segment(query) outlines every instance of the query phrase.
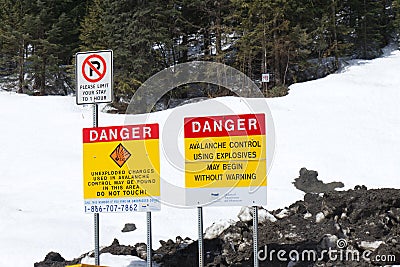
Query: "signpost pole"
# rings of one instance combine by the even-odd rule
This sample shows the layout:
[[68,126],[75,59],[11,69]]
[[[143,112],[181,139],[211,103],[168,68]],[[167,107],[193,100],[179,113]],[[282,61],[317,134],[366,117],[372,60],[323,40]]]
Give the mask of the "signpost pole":
[[147,212],[147,255],[146,259],[147,265],[145,266],[149,267],[152,267],[152,237],[151,220],[151,212]]
[[253,259],[254,263],[254,267],[258,267],[259,266],[258,257],[258,208],[257,206],[253,206],[253,252],[254,256]]
[[95,265],[100,265],[99,252],[99,213],[94,213],[94,224],[95,242],[95,248],[94,252],[95,256]]
[[198,207],[198,245],[199,263],[199,267],[204,267],[204,261],[203,263],[204,253],[203,234],[203,214],[202,207]]
[[266,82],[262,82],[263,91],[265,96],[267,97],[268,92],[267,83]]
[[[100,265],[100,261],[99,254],[100,256],[99,249],[99,213],[94,213],[94,226],[95,244],[95,248],[94,252],[95,256],[95,265]],[[94,103],[96,104],[93,104],[93,127],[98,127],[98,104]]]

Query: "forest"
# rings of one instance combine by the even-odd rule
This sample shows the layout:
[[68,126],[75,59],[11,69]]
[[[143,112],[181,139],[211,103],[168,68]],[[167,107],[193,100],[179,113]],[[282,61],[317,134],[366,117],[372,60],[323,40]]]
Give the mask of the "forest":
[[[197,60],[203,60],[223,63],[242,71],[260,85],[261,73],[269,73],[271,78],[268,87],[268,96],[285,95],[288,85],[298,82],[322,77],[339,69],[346,60],[357,58],[368,59],[381,55],[381,49],[389,44],[397,45],[400,31],[400,0],[117,0],[0,0],[0,82],[9,86],[9,90],[35,95],[74,94],[74,60],[76,52],[112,49],[114,54],[114,86],[115,102],[126,102],[147,78],[161,70],[176,64]],[[222,92],[215,91],[214,96]]]

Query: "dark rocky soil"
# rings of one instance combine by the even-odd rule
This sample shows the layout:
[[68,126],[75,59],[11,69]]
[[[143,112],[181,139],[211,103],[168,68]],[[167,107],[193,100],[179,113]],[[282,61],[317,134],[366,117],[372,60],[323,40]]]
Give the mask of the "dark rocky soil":
[[[346,191],[330,191],[323,193],[306,193],[303,200],[299,201],[284,209],[267,212],[260,206],[259,211],[260,220],[259,231],[260,266],[286,267],[301,266],[379,266],[400,264],[400,189],[368,189],[364,186],[358,186],[354,189]],[[214,238],[205,240],[205,266],[253,266],[252,239],[252,221],[245,216]],[[197,241],[178,237],[174,240],[160,241],[161,247],[154,251],[152,259],[162,266],[198,266],[197,259]],[[100,252],[121,255],[134,255],[146,259],[146,244],[138,244],[131,246],[120,245],[117,240]],[[72,261],[66,261],[58,253],[50,252],[43,262],[35,263],[35,267],[58,267],[78,263],[83,256]],[[251,209],[243,209],[243,212],[251,212]]]

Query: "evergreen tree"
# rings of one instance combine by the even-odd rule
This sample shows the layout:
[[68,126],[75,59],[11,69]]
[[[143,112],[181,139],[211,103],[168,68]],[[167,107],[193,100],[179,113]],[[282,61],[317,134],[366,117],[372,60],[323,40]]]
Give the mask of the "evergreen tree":
[[392,37],[394,41],[396,41],[398,46],[399,46],[400,38],[400,0],[393,0],[391,4],[391,6],[390,10],[392,10],[391,17],[393,31],[391,33],[391,37]]
[[80,45],[80,51],[88,51],[103,50],[108,48],[106,42],[105,22],[104,20],[105,12],[105,8],[102,0],[93,0],[88,3],[87,12],[82,21],[80,27],[80,33],[79,38],[81,42]]
[[354,21],[355,37],[354,43],[356,56],[367,59],[375,57],[379,55],[379,49],[383,47],[386,43],[386,37],[387,33],[385,29],[389,27],[386,11],[388,7],[386,1],[372,0],[360,0],[356,1],[353,1],[351,7],[354,11]]
[[[30,86],[40,94],[55,93],[67,93],[59,90],[67,79],[67,75],[63,69],[65,65],[71,64],[73,51],[76,51],[79,40],[79,30],[78,26],[83,14],[80,7],[85,1],[69,0],[65,1],[57,0],[41,0],[37,1],[19,0],[15,1],[5,0],[1,0],[1,16],[2,22],[0,28],[1,57],[2,63],[8,65],[9,74],[17,74],[18,78],[18,92],[22,92],[25,87],[26,92]],[[27,80],[25,80],[26,74],[29,74]]]
[[88,16],[84,19],[81,26],[82,30],[81,36],[82,46],[92,49],[112,49],[114,53],[114,86],[117,103],[121,98],[129,99],[141,83],[159,70],[168,66],[172,62],[169,55],[173,45],[172,39],[170,34],[171,30],[169,26],[171,23],[166,12],[173,6],[167,1],[135,1],[131,0],[115,1],[110,0],[102,1],[95,0],[89,8]]
[[24,82],[25,52],[27,47],[27,43],[26,41],[27,37],[24,33],[23,25],[23,21],[25,14],[24,6],[22,0],[13,1],[11,0],[0,0],[0,17],[1,21],[0,30],[0,72],[6,75],[17,74],[18,78],[18,87],[17,91],[21,93],[23,92]]
[[310,66],[311,59],[334,59],[334,69],[339,68],[339,59],[346,56],[368,58],[379,56],[381,48],[400,36],[400,4],[399,0],[323,0],[319,1],[299,0],[171,0],[162,1],[150,0],[84,0],[0,0],[0,75],[14,77],[18,92],[34,90],[39,94],[65,94],[71,91],[64,84],[72,84],[72,74],[66,70],[72,70],[73,55],[78,51],[110,49],[114,50],[114,64],[116,101],[129,98],[140,85],[153,74],[162,69],[176,64],[193,60],[210,60],[233,65],[255,80],[260,80],[260,73],[272,73],[271,86],[284,86],[297,80],[297,74]]

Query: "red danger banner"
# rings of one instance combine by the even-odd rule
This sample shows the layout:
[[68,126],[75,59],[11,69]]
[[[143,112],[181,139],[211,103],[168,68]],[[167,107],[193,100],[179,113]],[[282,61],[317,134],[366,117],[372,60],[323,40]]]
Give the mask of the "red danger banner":
[[107,127],[87,128],[83,128],[83,143],[111,142],[118,141],[140,140],[155,139],[159,139],[159,128],[158,124],[144,124],[140,125],[136,125],[114,126]]
[[205,117],[193,117],[185,118],[184,123],[184,134],[185,138],[219,137],[226,136],[238,136],[261,135],[265,135],[265,114],[243,114],[241,115],[215,116]]

